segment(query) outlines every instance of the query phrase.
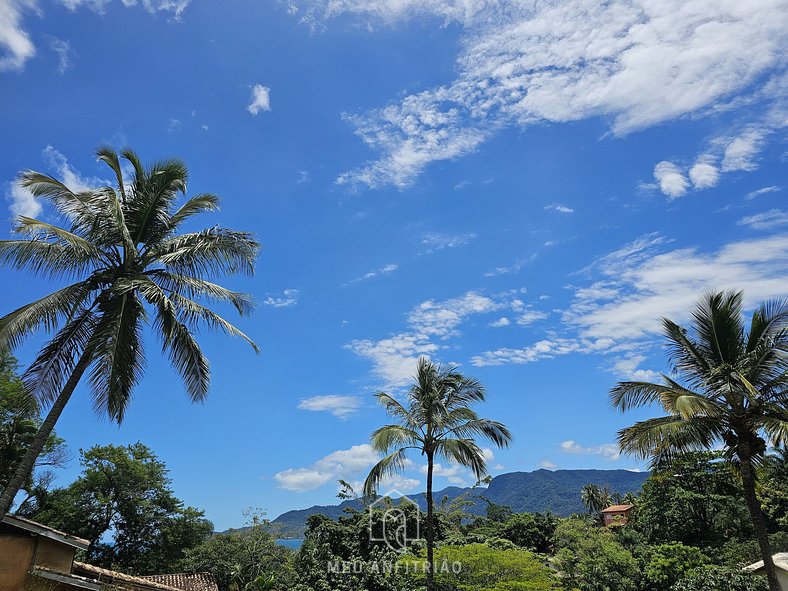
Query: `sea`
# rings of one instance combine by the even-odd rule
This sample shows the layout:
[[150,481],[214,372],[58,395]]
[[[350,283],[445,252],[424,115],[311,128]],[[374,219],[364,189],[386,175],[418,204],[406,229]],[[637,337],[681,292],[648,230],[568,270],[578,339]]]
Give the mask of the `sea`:
[[275,539],[276,543],[283,546],[296,550],[300,548],[303,542],[303,539]]

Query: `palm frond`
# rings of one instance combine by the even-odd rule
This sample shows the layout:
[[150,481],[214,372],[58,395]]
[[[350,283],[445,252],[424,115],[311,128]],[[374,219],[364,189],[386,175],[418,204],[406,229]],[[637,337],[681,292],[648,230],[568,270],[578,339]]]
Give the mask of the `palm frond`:
[[487,419],[475,419],[456,426],[450,429],[450,433],[463,439],[469,439],[479,437],[486,439],[490,441],[500,448],[508,448],[512,440],[512,435],[508,428],[503,424],[499,422]]
[[744,330],[741,317],[743,293],[739,292],[727,291],[729,292],[709,292],[703,296],[693,312],[694,326],[699,338],[699,349],[705,358],[709,359],[714,366],[733,365],[739,359],[744,348]]
[[200,232],[186,234],[166,239],[153,247],[146,257],[163,265],[170,271],[180,274],[211,277],[223,274],[253,274],[255,262],[260,250],[260,246],[251,233],[214,228]]
[[444,439],[439,442],[436,451],[437,455],[461,466],[471,469],[477,480],[482,478],[487,472],[486,462],[482,451],[476,443],[471,439],[466,439]]
[[93,257],[85,257],[83,252],[76,251],[70,246],[38,240],[0,240],[0,264],[8,265],[18,270],[24,270],[36,275],[54,278],[64,277],[69,278],[89,272],[95,263]]
[[176,228],[187,219],[199,213],[218,211],[220,200],[218,196],[206,193],[196,195],[187,200],[171,217],[169,221],[169,227],[171,230]]
[[381,459],[375,466],[373,466],[363,485],[363,495],[366,497],[373,497],[377,495],[378,488],[385,478],[402,472],[406,465],[405,450],[397,450]]
[[618,436],[618,441],[622,452],[643,458],[651,458],[653,465],[668,462],[674,455],[691,451],[697,451],[710,448],[722,435],[719,421],[707,418],[694,418],[687,421],[680,416],[665,416],[638,422],[630,427],[620,430]]
[[173,292],[192,299],[196,297],[205,297],[212,300],[230,302],[242,316],[248,315],[254,308],[254,300],[250,295],[230,290],[209,281],[196,277],[172,273],[159,269],[153,269],[144,273],[154,280],[164,291]]
[[89,345],[94,361],[90,375],[90,380],[93,391],[94,409],[101,414],[107,414],[111,420],[121,423],[135,387],[141,379],[145,363],[145,359],[142,347],[141,331],[145,316],[144,308],[134,293],[124,293],[113,297],[107,297],[99,302],[97,311],[99,315]]
[[12,350],[19,346],[27,336],[40,329],[50,332],[55,330],[62,318],[67,318],[79,308],[90,294],[94,287],[88,282],[80,282],[63,288],[24,306],[0,318],[0,348]]
[[[618,383],[611,390],[609,396],[612,405],[623,412],[632,409],[660,402],[664,394],[672,389],[668,386],[640,381],[627,381]],[[663,374],[663,380],[667,378]]]
[[423,438],[416,431],[400,425],[386,425],[372,432],[371,439],[371,445],[374,450],[383,453],[387,453],[394,448],[418,447],[420,450],[424,443]]
[[119,157],[116,151],[112,147],[104,145],[98,148],[96,154],[98,160],[106,163],[113,171],[116,177],[118,189],[121,193],[122,201],[125,202],[127,198],[125,190],[123,175]]

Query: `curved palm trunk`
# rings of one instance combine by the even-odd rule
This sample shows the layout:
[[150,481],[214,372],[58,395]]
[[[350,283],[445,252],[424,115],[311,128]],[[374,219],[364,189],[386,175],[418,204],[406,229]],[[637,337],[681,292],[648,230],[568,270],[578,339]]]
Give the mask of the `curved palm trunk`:
[[88,355],[84,355],[77,364],[73,372],[46,417],[33,440],[29,448],[17,467],[13,477],[0,495],[0,522],[10,509],[18,492],[33,470],[36,461],[62,412],[86,369],[90,364],[90,359]]
[[432,453],[427,453],[428,466],[427,471],[427,490],[426,494],[427,498],[427,522],[426,527],[427,557],[428,567],[426,580],[427,584],[427,591],[434,591],[434,540],[433,517],[433,497],[432,492],[434,459]]
[[770,591],[781,591],[772,557],[772,551],[768,536],[760,502],[757,497],[755,486],[755,477],[753,469],[751,451],[748,443],[739,443],[738,452],[745,499],[752,519],[756,539],[759,545],[767,576]]

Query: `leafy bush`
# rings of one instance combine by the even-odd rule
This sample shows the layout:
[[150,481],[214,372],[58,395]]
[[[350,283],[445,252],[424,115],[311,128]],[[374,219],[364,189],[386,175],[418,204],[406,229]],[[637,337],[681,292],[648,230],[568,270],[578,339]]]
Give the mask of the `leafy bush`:
[[686,546],[679,542],[674,542],[653,547],[648,551],[649,557],[643,570],[646,587],[658,591],[668,588],[690,572],[699,567],[708,564],[708,558],[697,548],[690,546]]
[[737,569],[707,566],[695,570],[672,587],[671,591],[768,591],[768,585],[764,577],[750,574]]

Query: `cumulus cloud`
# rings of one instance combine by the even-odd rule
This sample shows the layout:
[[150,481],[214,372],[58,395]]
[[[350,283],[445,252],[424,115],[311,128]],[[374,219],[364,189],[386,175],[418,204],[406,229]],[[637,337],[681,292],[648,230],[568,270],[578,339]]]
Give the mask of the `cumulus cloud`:
[[[348,449],[338,450],[329,454],[308,467],[290,468],[275,474],[274,479],[280,488],[294,492],[304,492],[318,488],[330,482],[340,479],[352,482],[357,480],[357,476],[366,476],[366,472],[379,460],[379,456],[369,444],[355,445]],[[384,488],[394,488],[391,483],[396,482],[401,490],[407,490],[409,483],[407,479],[398,478],[384,483]],[[411,487],[413,482],[419,481],[410,481]]]
[[738,221],[738,225],[745,225],[757,230],[771,230],[783,226],[788,225],[788,212],[777,209],[773,209],[765,212],[745,217]]
[[263,302],[265,305],[277,308],[282,308],[295,306],[298,302],[299,290],[290,288],[291,289],[284,289],[280,295],[274,296],[272,295],[267,297]]
[[695,163],[689,170],[689,177],[693,185],[697,189],[701,189],[710,188],[716,186],[719,180],[719,172],[716,166],[709,162],[701,160]]
[[654,170],[654,176],[661,191],[670,198],[676,198],[682,196],[687,192],[688,186],[688,181],[678,166],[671,162],[663,161],[656,164]]
[[511,322],[506,316],[499,318],[489,323],[489,326],[496,328],[510,326]]
[[334,395],[319,395],[308,398],[302,399],[298,405],[298,409],[320,412],[328,412],[338,418],[345,420],[359,411],[364,402],[358,396]]
[[42,213],[43,209],[42,205],[32,193],[23,187],[17,182],[13,182],[8,184],[6,192],[6,199],[9,203],[9,209],[14,219],[18,216],[23,216],[36,218]]
[[247,108],[250,113],[255,116],[262,111],[271,111],[270,100],[270,89],[260,84],[255,84],[252,89],[251,96],[251,101]]
[[567,440],[560,444],[561,451],[565,453],[585,455],[598,455],[615,462],[620,458],[620,452],[617,444],[611,443],[594,446],[585,447],[572,440]]
[[557,464],[549,460],[544,460],[539,463],[539,467],[545,469],[550,470],[554,470],[558,468]]
[[[716,107],[755,102],[772,103],[781,87],[772,80],[782,73],[788,16],[782,0],[764,0],[755,4],[734,0],[664,1],[630,0],[612,3],[584,0],[533,2],[529,0],[445,0],[380,2],[376,0],[291,0],[303,19],[318,27],[346,13],[371,25],[432,17],[438,24],[457,23],[466,31],[457,60],[457,79],[447,84],[411,94],[387,106],[347,117],[359,137],[380,155],[376,159],[339,177],[339,183],[357,183],[373,187],[384,185],[407,186],[432,162],[457,158],[474,151],[499,129],[511,126],[522,128],[544,122],[570,122],[598,116],[609,120],[613,134],[621,135],[691,114],[701,116],[715,112]],[[738,166],[749,157],[745,144],[736,142],[722,166]]]

